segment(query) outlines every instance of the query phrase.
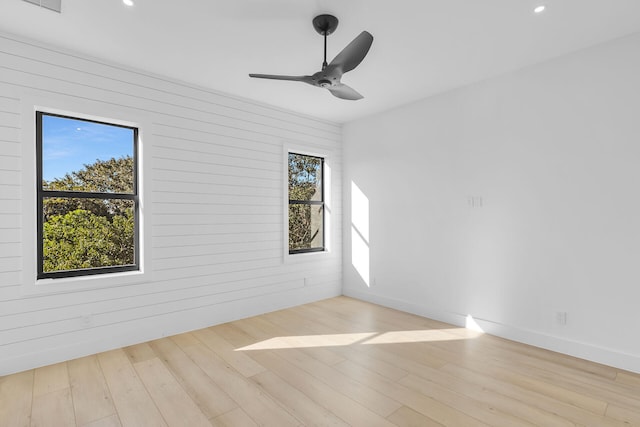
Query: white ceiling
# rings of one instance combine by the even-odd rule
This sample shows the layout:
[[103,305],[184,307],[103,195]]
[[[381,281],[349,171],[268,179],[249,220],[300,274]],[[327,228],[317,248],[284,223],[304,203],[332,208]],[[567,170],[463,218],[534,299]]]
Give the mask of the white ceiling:
[[[0,0],[0,31],[16,34],[111,61],[212,89],[245,97],[316,117],[342,123],[542,61],[640,30],[640,0],[263,0],[137,0],[134,7],[125,7],[120,0],[63,0],[61,15],[19,0]],[[324,42],[311,25],[312,18],[321,13],[332,13],[341,20],[337,30],[328,40],[328,61],[364,29],[374,35],[373,47],[360,66],[343,77],[343,81],[365,95],[365,100],[349,101],[334,98],[328,91],[301,83],[250,79],[247,73],[290,74],[312,74],[321,68]],[[544,13],[535,16],[532,9],[541,2],[548,6]]]

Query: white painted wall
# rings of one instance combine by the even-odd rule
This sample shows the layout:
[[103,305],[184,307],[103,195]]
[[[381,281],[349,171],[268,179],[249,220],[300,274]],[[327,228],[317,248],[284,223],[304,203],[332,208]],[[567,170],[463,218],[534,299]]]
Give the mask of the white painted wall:
[[[640,38],[638,34],[438,96],[344,126],[344,293],[461,325],[470,313],[487,332],[640,372],[640,314],[640,90]],[[566,327],[556,323],[555,312],[568,312]],[[470,207],[469,197],[482,197],[482,207]]]
[[[270,107],[92,59],[0,33],[0,375],[118,347],[340,294],[341,290],[341,127]],[[70,285],[56,293],[48,292],[45,285],[34,287],[33,260],[34,213],[30,207],[35,197],[32,159],[22,155],[33,151],[33,104],[85,114],[96,114],[133,121],[142,125],[144,158],[146,242],[149,257],[142,280]],[[284,258],[285,146],[294,146],[327,154],[332,176],[331,253]]]

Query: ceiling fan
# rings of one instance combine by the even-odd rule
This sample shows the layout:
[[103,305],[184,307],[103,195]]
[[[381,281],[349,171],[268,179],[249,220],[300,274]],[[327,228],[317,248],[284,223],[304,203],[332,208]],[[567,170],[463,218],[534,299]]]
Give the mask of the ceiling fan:
[[303,82],[318,87],[325,88],[338,98],[349,100],[356,100],[364,98],[357,91],[341,82],[342,75],[358,66],[367,54],[373,41],[373,36],[365,30],[346,46],[331,62],[327,64],[327,36],[333,33],[338,25],[338,20],[335,16],[324,14],[314,17],[313,22],[314,29],[324,37],[324,59],[321,70],[312,75],[295,76],[260,74],[249,74],[250,77],[257,78]]

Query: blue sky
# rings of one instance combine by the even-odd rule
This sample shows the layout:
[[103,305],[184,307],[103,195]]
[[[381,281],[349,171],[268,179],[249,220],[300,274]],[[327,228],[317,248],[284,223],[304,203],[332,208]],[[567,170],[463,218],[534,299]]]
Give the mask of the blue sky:
[[53,116],[43,115],[43,179],[49,181],[56,178],[61,178],[67,173],[80,170],[87,164],[93,164],[97,159],[106,160],[128,156],[133,156],[133,130],[125,128],[72,119]]

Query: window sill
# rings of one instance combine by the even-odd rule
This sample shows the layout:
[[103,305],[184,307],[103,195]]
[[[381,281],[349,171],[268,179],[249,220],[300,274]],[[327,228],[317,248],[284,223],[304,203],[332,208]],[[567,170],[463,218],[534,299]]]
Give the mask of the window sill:
[[290,263],[303,262],[308,261],[313,258],[324,258],[330,256],[331,252],[329,249],[322,251],[308,252],[304,252],[291,254],[287,252],[284,257],[285,263]]
[[95,275],[50,279],[52,278],[34,280],[30,286],[28,285],[23,286],[23,295],[44,295],[68,293],[108,288],[141,283],[148,281],[147,274],[141,271],[128,271],[130,272],[112,273]]

